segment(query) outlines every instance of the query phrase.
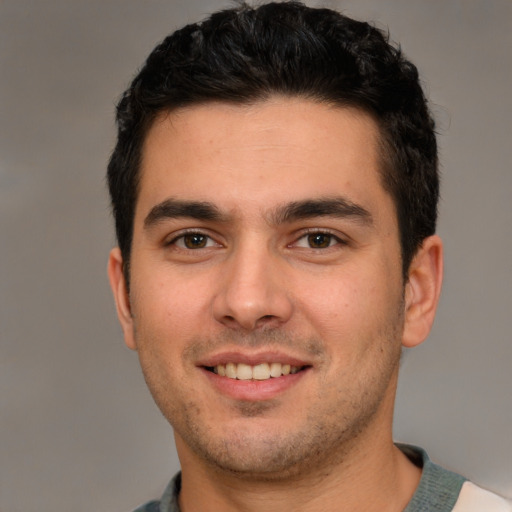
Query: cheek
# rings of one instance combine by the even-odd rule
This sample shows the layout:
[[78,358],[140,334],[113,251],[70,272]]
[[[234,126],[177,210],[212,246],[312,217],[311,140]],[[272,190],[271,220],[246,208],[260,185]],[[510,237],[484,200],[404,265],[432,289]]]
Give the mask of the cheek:
[[140,307],[141,312],[147,317],[157,317],[166,324],[169,322],[179,324],[192,317],[205,309],[209,294],[209,286],[206,280],[196,273],[185,273],[170,269],[155,270],[145,275],[140,275],[139,282],[134,283],[134,299]]
[[337,272],[329,273],[323,276],[302,276],[300,285],[295,287],[296,291],[295,295],[299,304],[299,309],[305,313],[313,324],[317,323],[325,328],[333,328],[337,330],[343,325],[356,323],[361,317],[367,315],[367,310],[372,310],[378,299],[378,289],[374,285],[372,280],[368,280],[356,272],[343,271],[343,273]]
[[134,333],[137,346],[138,355],[143,373],[149,388],[155,400],[163,411],[168,411],[173,407],[168,403],[169,388],[173,388],[172,396],[179,391],[178,383],[184,381],[187,376],[186,370],[181,363],[187,341],[194,336],[192,326],[198,324],[194,321],[192,309],[188,301],[175,288],[169,287],[167,283],[147,283],[143,290],[134,289],[133,311],[134,321]]
[[346,269],[343,271],[326,277],[309,280],[301,289],[308,291],[298,294],[298,309],[319,336],[329,345],[337,349],[341,346],[348,351],[352,345],[363,352],[381,333],[396,325],[399,317],[399,306],[401,302],[400,287],[393,277],[386,278],[382,270],[364,273],[356,269]]

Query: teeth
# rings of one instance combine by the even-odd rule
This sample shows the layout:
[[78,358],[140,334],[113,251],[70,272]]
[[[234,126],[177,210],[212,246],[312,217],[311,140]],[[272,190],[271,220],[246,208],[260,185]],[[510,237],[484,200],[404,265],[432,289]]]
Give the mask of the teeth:
[[252,369],[252,378],[256,380],[265,380],[269,379],[271,375],[270,371],[270,367],[267,363],[263,363],[255,366]]
[[226,363],[225,371],[226,377],[236,379],[237,377],[237,365],[236,365],[233,363],[228,363],[227,365]]
[[282,375],[282,365],[279,363],[272,363],[270,366],[270,376],[274,378],[279,377]]
[[237,366],[236,377],[240,380],[250,380],[253,378],[253,374],[252,367],[248,365],[239,363]]
[[296,373],[300,370],[300,367],[292,366],[288,364],[274,363],[263,363],[253,366],[242,363],[237,364],[233,363],[228,363],[224,365],[220,364],[214,367],[213,371],[220,376],[241,380],[266,380]]

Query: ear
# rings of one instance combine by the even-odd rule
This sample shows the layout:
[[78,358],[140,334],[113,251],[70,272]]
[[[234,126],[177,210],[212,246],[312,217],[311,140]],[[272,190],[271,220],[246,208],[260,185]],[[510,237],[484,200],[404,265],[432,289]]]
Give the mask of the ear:
[[133,350],[137,349],[134,337],[133,320],[131,312],[130,301],[125,278],[123,271],[123,260],[120,249],[117,247],[111,250],[109,257],[107,270],[111,288],[113,293],[116,305],[117,313],[123,332],[126,345]]
[[413,347],[418,345],[426,339],[432,327],[441,290],[443,275],[443,247],[441,239],[436,234],[425,239],[413,259],[409,269],[408,281],[405,288],[405,318],[402,344],[406,347]]

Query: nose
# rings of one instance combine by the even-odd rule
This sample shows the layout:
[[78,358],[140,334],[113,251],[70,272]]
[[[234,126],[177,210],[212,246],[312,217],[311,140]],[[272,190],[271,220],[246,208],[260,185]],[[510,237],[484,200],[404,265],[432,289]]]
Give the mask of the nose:
[[224,264],[219,288],[213,302],[213,314],[216,320],[230,328],[251,331],[265,327],[276,327],[285,323],[291,318],[293,308],[282,271],[282,263],[277,255],[272,254],[267,247],[262,247],[257,244],[246,244],[245,248],[241,246],[230,254]]

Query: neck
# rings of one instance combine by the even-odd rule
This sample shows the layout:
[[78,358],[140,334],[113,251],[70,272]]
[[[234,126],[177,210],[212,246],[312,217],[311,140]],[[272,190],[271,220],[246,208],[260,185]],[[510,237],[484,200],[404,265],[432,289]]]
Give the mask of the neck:
[[182,512],[212,512],[220,510],[227,512],[275,512],[285,510],[293,510],[299,512],[335,512],[401,512],[410,500],[419,482],[421,471],[392,443],[391,428],[381,430],[363,433],[351,449],[346,450],[341,458],[329,465],[306,466],[303,471],[284,478],[274,479],[242,476],[225,472],[204,463],[184,447],[178,435],[176,439],[182,465],[182,489],[180,495],[180,507]]

